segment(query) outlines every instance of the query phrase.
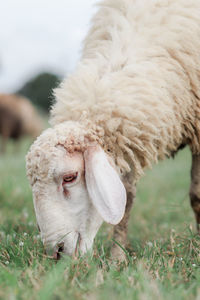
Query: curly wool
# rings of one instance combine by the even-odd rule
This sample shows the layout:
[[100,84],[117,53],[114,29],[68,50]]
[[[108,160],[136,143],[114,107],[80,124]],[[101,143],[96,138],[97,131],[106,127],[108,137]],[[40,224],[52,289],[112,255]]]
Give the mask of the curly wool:
[[[51,123],[55,125],[69,120],[76,121],[76,131],[80,127],[85,129],[87,137],[93,137],[114,159],[117,167],[122,174],[126,174],[133,168],[137,181],[143,173],[143,169],[150,166],[159,159],[169,156],[177,150],[181,144],[189,144],[193,153],[200,154],[200,51],[200,0],[149,0],[107,0],[100,3],[100,8],[93,20],[93,24],[85,41],[81,62],[73,74],[55,91],[56,101],[51,112]],[[68,139],[68,134],[64,132],[65,138]]]
[[76,151],[84,152],[90,143],[94,142],[98,142],[92,132],[87,130],[78,123],[76,122],[63,122],[62,124],[46,130],[38,137],[32,145],[26,157],[27,175],[32,186],[37,181],[49,181],[48,177],[50,164],[49,160],[53,158],[56,154],[55,147],[61,146],[66,149],[70,153]]

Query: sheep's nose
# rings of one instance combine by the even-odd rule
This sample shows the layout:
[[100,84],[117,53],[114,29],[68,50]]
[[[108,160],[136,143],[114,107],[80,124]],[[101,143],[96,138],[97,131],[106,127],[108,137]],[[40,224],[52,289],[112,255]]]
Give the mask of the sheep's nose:
[[57,244],[57,246],[53,254],[53,258],[56,260],[59,260],[61,258],[61,254],[59,253],[62,253],[64,250],[64,242],[60,242],[62,243]]

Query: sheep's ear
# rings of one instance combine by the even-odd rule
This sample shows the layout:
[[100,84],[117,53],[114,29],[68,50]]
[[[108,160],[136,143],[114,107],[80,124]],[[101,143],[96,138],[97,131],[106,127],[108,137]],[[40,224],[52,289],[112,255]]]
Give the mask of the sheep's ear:
[[124,215],[126,203],[126,191],[124,186],[121,181],[119,176],[115,170],[110,164],[104,151],[98,146],[91,146],[84,152],[85,166],[85,173],[86,183],[89,195],[95,207],[103,219],[108,223],[115,225],[120,222]]

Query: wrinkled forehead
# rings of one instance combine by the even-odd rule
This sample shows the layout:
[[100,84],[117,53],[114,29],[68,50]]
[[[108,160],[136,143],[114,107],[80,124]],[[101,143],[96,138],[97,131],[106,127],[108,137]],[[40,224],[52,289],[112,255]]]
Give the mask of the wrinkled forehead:
[[43,181],[48,180],[54,170],[62,171],[62,168],[67,168],[68,170],[78,168],[83,168],[83,153],[86,148],[86,142],[84,142],[84,132],[81,131],[77,134],[65,126],[58,126],[58,128],[50,128],[44,131],[36,140],[31,147],[26,159],[27,175],[32,186],[37,180]]
[[49,180],[58,176],[66,174],[72,172],[80,172],[82,173],[84,169],[84,165],[83,154],[81,151],[68,152],[64,146],[58,145],[51,145],[44,144],[39,146],[41,147],[32,150],[27,157],[27,174],[29,178],[31,185],[32,185],[38,181],[42,183],[49,182]]
[[84,167],[83,153],[79,151],[69,152],[62,146],[58,145],[56,148],[54,157],[53,157],[51,162],[50,164],[50,168],[53,172],[53,175],[69,173],[72,172],[83,171]]

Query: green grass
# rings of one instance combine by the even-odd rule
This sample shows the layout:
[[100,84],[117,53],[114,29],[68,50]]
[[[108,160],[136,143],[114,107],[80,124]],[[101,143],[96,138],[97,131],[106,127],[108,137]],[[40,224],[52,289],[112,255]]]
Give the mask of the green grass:
[[90,300],[103,299],[115,300],[144,299],[199,299],[200,285],[200,239],[196,234],[193,213],[190,207],[188,193],[190,181],[190,173],[191,157],[188,149],[179,153],[174,160],[167,160],[154,167],[140,182],[129,225],[128,265],[113,263],[108,256],[111,244],[111,227],[104,225],[96,237],[93,254],[75,260],[67,257],[57,263],[45,255],[36,225],[30,189],[25,174],[25,164],[24,157],[30,142],[25,140],[18,151],[10,144],[8,154],[0,157],[0,299],[86,299]]

